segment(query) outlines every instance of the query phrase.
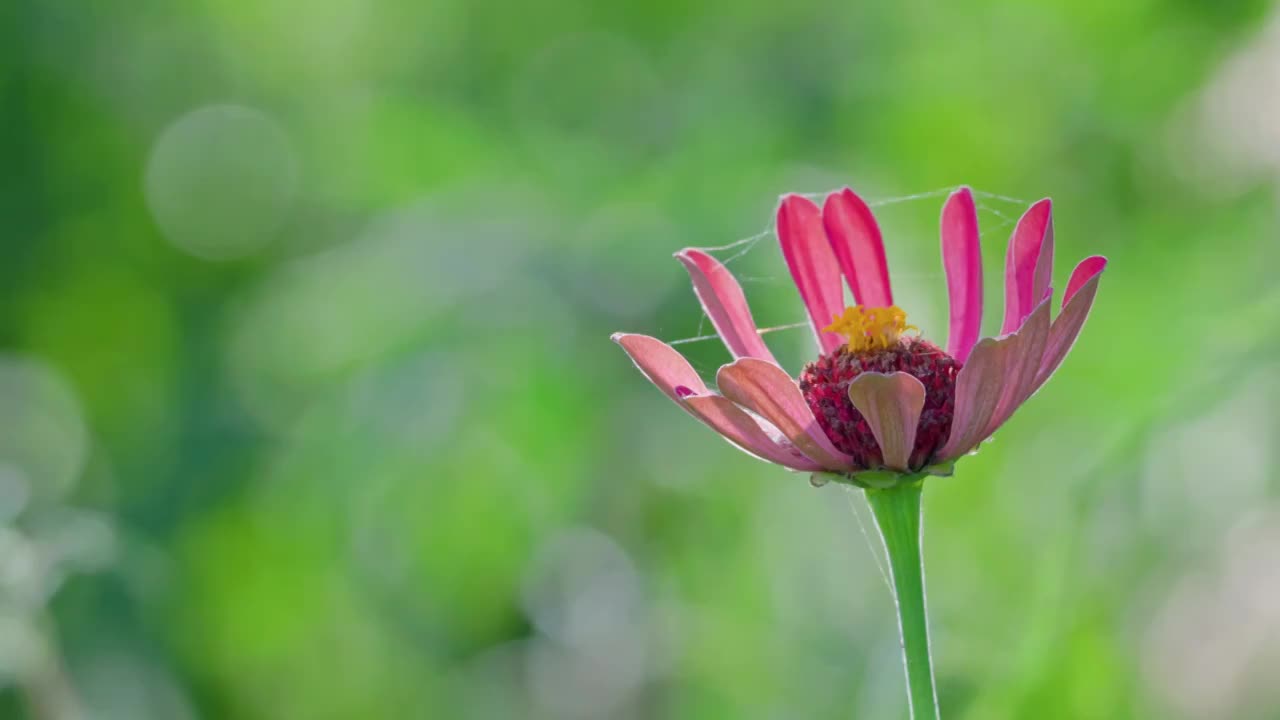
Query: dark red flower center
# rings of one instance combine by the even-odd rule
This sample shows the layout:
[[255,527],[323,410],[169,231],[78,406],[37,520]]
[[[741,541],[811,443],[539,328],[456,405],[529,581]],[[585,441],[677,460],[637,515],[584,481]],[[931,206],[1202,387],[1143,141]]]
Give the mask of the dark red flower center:
[[837,448],[853,457],[858,466],[870,469],[882,468],[883,462],[880,450],[868,423],[848,397],[849,384],[863,372],[906,372],[920,380],[927,391],[910,460],[911,469],[918,469],[928,464],[934,453],[944,445],[949,435],[954,409],[955,379],[962,365],[936,346],[921,338],[903,337],[886,349],[852,351],[845,345],[807,365],[800,376],[800,386],[809,405],[826,434]]

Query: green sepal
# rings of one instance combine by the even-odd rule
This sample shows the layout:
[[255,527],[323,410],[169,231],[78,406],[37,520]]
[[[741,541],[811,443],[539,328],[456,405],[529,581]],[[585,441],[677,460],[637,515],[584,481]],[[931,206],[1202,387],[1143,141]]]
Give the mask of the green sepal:
[[920,473],[942,477],[949,477],[953,475],[956,460],[951,460],[944,462],[928,466],[922,469]]
[[942,463],[928,466],[916,472],[904,473],[886,469],[862,471],[846,475],[828,472],[814,472],[810,474],[810,484],[816,488],[822,487],[832,482],[854,486],[864,489],[887,489],[918,481],[930,476],[949,477],[954,473],[955,460]]
[[890,488],[900,484],[906,478],[911,476],[890,470],[871,470],[852,474],[852,478],[855,483],[863,487],[881,489]]

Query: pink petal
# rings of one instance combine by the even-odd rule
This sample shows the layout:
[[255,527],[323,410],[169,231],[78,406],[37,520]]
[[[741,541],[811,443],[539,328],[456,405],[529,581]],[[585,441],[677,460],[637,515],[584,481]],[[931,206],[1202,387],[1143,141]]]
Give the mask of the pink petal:
[[823,470],[823,466],[806,457],[790,443],[775,437],[757,420],[725,397],[711,394],[688,396],[683,402],[693,414],[732,443],[752,455],[794,470],[814,472]]
[[854,470],[852,458],[836,449],[817,422],[796,381],[777,365],[753,358],[743,358],[721,368],[716,376],[721,392],[730,399],[773,423],[801,452],[827,469],[840,472],[850,472]]
[[1051,200],[1046,198],[1032,205],[1021,217],[1010,239],[1006,260],[1005,283],[1006,298],[1004,323],[1001,332],[1007,334],[1016,330],[1037,305],[1048,287],[1052,276],[1053,232]]
[[628,354],[637,368],[667,396],[679,404],[685,397],[694,394],[706,394],[710,391],[695,370],[676,350],[659,340],[645,335],[621,333],[615,333],[612,337]]
[[988,338],[979,343],[957,378],[955,407],[951,432],[946,445],[937,453],[936,462],[951,460],[967,452],[988,438],[1033,394],[1050,333],[1049,316],[1050,298],[1046,296],[1016,332],[997,339]]
[[857,303],[870,307],[887,307],[894,304],[881,232],[871,210],[862,199],[848,187],[829,196],[823,206],[822,219],[830,244]]
[[783,198],[777,214],[776,228],[783,254],[804,303],[820,347],[823,352],[830,352],[845,342],[839,334],[822,332],[844,308],[843,295],[839,267],[825,233],[820,210],[814,203],[799,195],[788,195]]
[[762,423],[725,398],[712,394],[691,366],[676,350],[654,338],[642,335],[618,333],[612,337],[628,354],[639,369],[665,394],[692,415],[736,445],[751,454],[796,470],[817,471],[824,467],[807,458],[788,442],[775,437],[777,430]]
[[708,254],[699,249],[684,249],[675,255],[688,271],[698,298],[721,338],[734,357],[754,357],[774,362],[774,357],[760,336],[741,287],[725,266]]
[[1086,320],[1096,296],[1101,274],[1107,263],[1106,257],[1094,256],[1081,261],[1074,270],[1069,282],[1062,311],[1052,324],[1044,353],[1032,393],[1045,383],[1061,364],[1076,340]]
[[950,326],[947,353],[961,363],[965,362],[979,337],[982,319],[983,301],[983,283],[976,209],[970,189],[965,186],[950,195],[943,208],[941,222],[942,253],[950,300]]
[[1030,396],[1034,388],[1049,334],[1050,298],[1045,298],[1028,317],[1016,333],[1010,352],[1006,380],[991,418],[978,441],[984,440],[995,432]]
[[1085,283],[1102,272],[1108,263],[1107,258],[1100,256],[1090,256],[1081,261],[1074,269],[1066,287],[1062,304],[1064,309]]
[[976,344],[967,362],[959,373],[956,384],[955,407],[952,424],[948,441],[936,455],[935,462],[945,462],[960,456],[974,447],[985,437],[984,433],[998,405],[1010,365],[1011,349],[1018,340],[1015,334],[998,339],[985,338]]
[[887,374],[866,371],[852,381],[847,392],[854,406],[866,419],[879,446],[886,468],[907,472],[926,393],[923,384],[910,374],[902,372]]

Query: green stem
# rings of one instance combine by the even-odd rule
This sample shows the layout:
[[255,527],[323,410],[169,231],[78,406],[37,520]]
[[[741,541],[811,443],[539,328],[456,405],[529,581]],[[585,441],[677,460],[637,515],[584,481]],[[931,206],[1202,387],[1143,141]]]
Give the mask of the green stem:
[[937,720],[939,716],[931,662],[926,611],[924,573],[921,551],[921,507],[922,481],[916,480],[885,489],[867,489],[866,494],[887,551],[899,621],[911,718]]

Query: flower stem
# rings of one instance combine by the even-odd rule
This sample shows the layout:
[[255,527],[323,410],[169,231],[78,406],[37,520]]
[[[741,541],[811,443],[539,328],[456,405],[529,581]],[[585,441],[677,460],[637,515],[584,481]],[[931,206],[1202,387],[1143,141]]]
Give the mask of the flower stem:
[[923,562],[921,552],[921,508],[922,480],[912,480],[887,489],[867,489],[866,494],[887,551],[897,610],[908,692],[910,715],[913,720],[937,720],[939,716],[930,652],[926,611]]

